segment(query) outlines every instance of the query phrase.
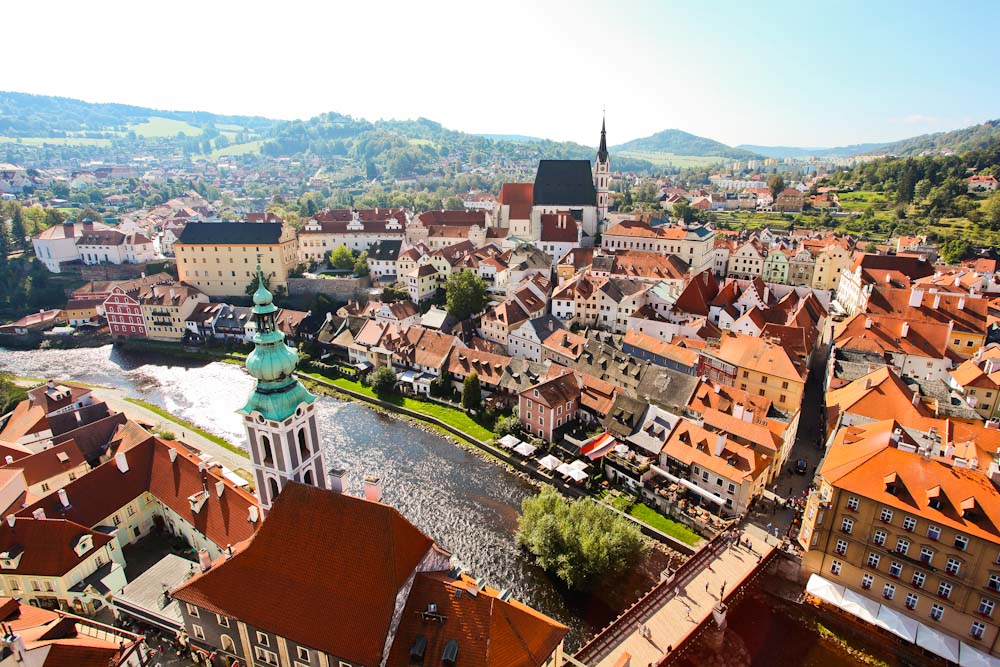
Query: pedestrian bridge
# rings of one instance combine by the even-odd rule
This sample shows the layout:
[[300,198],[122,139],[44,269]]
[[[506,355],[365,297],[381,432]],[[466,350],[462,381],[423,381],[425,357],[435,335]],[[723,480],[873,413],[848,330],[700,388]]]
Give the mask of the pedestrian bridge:
[[[738,542],[730,541],[723,533],[712,540],[673,573],[655,586],[614,621],[585,644],[566,664],[578,667],[645,667],[651,665],[666,666],[681,655],[711,619],[714,610],[722,603],[729,601],[767,565],[776,552],[779,540],[755,526],[748,525],[739,533]],[[750,547],[743,546],[749,538]]]

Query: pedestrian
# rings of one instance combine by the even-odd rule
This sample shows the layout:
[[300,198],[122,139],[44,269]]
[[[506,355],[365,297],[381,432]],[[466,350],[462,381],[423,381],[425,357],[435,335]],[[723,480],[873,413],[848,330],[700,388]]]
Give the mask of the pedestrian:
[[720,592],[720,600],[724,595],[725,591],[727,583],[727,582],[724,581],[721,587]]
[[667,648],[667,652],[668,654],[672,652],[673,650],[672,644],[669,644]]
[[788,491],[786,495],[791,495],[793,488],[794,487],[790,486],[788,487]]
[[705,587],[705,592],[708,592],[709,590],[709,582],[706,582]]
[[770,532],[773,524],[770,521],[767,525],[767,532]]
[[759,554],[758,557],[757,561],[759,564],[762,560],[763,554]]

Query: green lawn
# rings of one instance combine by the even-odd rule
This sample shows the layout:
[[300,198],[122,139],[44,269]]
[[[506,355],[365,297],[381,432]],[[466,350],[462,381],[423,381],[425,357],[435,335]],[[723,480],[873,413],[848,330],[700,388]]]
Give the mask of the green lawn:
[[186,122],[162,117],[152,116],[144,123],[129,126],[130,130],[135,132],[139,136],[152,138],[161,137],[171,137],[176,136],[179,132],[191,137],[202,135],[202,129]]
[[213,159],[226,156],[234,156],[255,153],[259,153],[261,146],[265,143],[262,139],[238,144],[233,144],[220,149],[214,149],[209,156]]
[[679,155],[667,152],[643,151],[625,151],[620,153],[622,156],[650,161],[657,166],[662,166],[667,165],[679,167],[693,167],[708,166],[721,163],[726,162],[728,158],[716,157],[693,156]]
[[154,404],[136,398],[126,397],[125,400],[129,402],[142,407],[154,413],[167,420],[177,424],[243,457],[248,458],[248,454],[245,450],[230,443],[222,438],[204,430],[183,419],[171,414]]
[[436,403],[395,395],[390,397],[380,398],[369,388],[357,382],[344,378],[329,378],[317,373],[303,373],[309,377],[330,383],[335,386],[350,390],[368,397],[381,400],[439,420],[481,441],[487,441],[494,438],[495,434],[477,422],[463,411]]
[[656,511],[641,503],[635,503],[629,511],[631,516],[659,531],[692,546],[703,540],[699,535],[684,525],[668,518]]

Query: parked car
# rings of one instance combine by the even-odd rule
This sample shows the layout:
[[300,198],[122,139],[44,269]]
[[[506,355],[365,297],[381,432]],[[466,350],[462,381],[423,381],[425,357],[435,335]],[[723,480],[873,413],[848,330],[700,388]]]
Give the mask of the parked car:
[[795,464],[795,472],[802,475],[806,474],[808,470],[808,462],[804,459],[798,459]]

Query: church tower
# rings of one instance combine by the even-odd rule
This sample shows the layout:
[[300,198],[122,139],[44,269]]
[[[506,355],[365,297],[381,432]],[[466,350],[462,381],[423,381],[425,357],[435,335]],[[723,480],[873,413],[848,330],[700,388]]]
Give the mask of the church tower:
[[246,369],[256,380],[256,385],[246,404],[239,412],[243,416],[251,462],[261,509],[265,516],[283,487],[291,480],[326,489],[326,483],[315,415],[315,397],[293,375],[298,359],[298,353],[284,342],[284,335],[276,326],[276,310],[271,293],[266,289],[260,264],[257,268],[259,286],[253,296],[253,315],[256,325],[255,348],[247,358]]
[[607,148],[605,121],[603,117],[600,142],[596,158],[594,183],[597,194],[597,215],[599,223],[607,218],[609,203],[610,171],[610,160]]

